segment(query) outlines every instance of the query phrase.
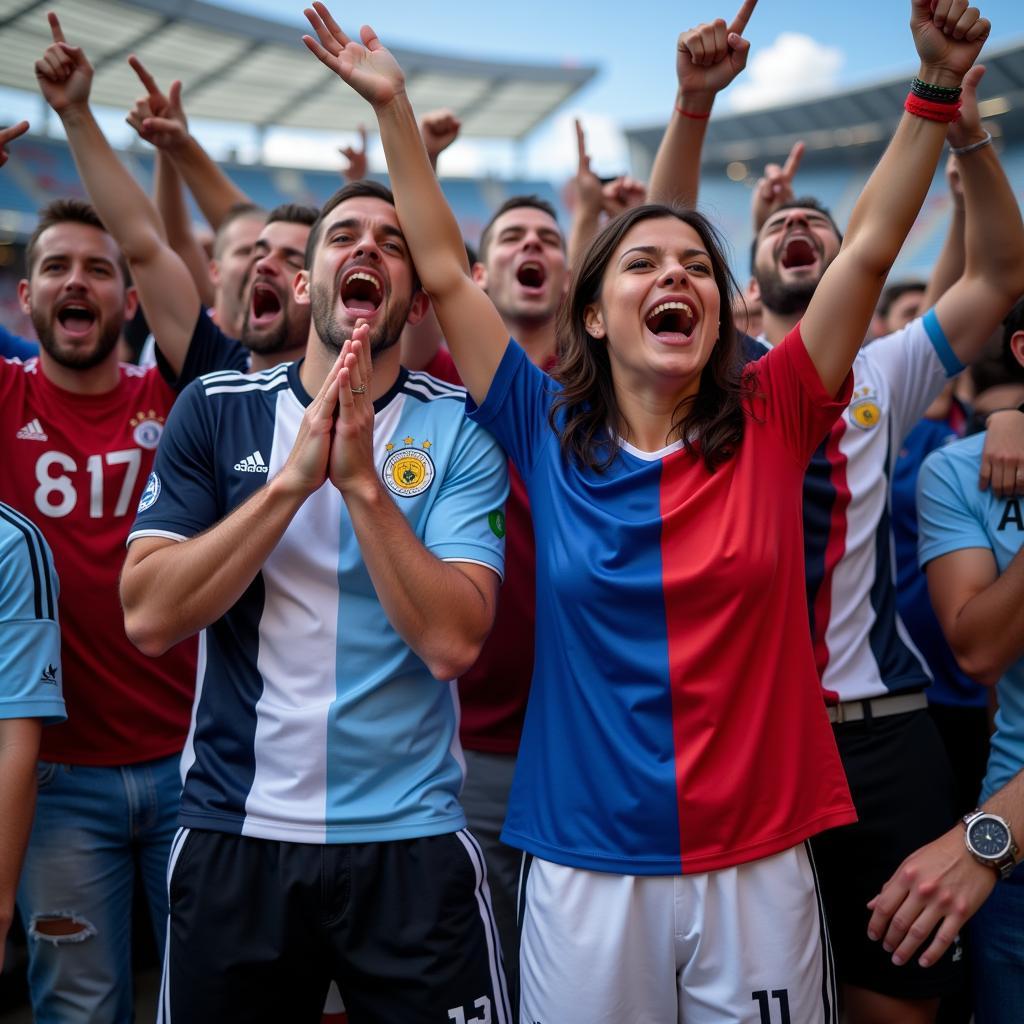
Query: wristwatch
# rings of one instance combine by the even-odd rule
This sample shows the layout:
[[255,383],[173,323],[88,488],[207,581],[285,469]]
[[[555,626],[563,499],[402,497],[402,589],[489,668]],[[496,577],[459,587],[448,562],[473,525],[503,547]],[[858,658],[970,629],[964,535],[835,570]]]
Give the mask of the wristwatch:
[[1014,841],[1008,822],[1000,816],[978,809],[964,816],[963,821],[965,828],[965,843],[968,850],[979,862],[995,869],[1003,880],[1007,879],[1016,866],[1017,845]]

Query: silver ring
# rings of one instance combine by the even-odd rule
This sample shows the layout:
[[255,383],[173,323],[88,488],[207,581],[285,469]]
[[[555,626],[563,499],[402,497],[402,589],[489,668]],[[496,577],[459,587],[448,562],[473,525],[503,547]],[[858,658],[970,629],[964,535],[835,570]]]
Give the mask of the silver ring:
[[352,387],[350,391],[354,394],[364,394],[367,390],[367,385],[363,384],[358,387]]

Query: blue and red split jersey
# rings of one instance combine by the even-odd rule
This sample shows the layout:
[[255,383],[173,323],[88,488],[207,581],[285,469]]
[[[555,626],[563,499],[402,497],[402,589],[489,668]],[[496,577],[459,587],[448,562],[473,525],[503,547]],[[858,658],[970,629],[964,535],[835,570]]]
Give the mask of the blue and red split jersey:
[[511,341],[483,405],[470,413],[497,437],[518,467],[529,492],[537,549],[536,659],[533,682],[503,839],[542,858],[576,867],[630,874],[672,874],[715,870],[777,853],[824,829],[853,821],[855,815],[823,704],[807,627],[800,496],[807,460],[849,399],[849,380],[837,401],[826,394],[796,329],[783,345],[746,369],[756,387],[740,451],[713,474],[679,442],[652,454],[623,443],[610,469],[597,473],[565,459],[547,417],[558,387]]

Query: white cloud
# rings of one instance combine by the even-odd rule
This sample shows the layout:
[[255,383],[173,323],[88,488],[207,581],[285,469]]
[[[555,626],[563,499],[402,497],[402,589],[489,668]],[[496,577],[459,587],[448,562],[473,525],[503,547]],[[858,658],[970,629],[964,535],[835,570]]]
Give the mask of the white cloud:
[[842,49],[825,45],[802,33],[784,32],[769,46],[754,53],[745,72],[728,93],[733,110],[751,110],[831,90],[838,84],[839,74],[845,59]]

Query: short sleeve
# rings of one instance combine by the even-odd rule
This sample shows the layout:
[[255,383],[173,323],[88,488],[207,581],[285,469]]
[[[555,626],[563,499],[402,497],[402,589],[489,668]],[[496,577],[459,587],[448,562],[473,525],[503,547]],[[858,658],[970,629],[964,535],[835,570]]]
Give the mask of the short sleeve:
[[806,464],[848,404],[852,391],[852,373],[848,374],[835,398],[827,393],[816,368],[804,345],[798,324],[781,343],[760,359],[748,364],[746,373],[753,378],[757,393],[751,403],[756,416],[762,416],[780,433],[787,448],[802,467]]
[[143,536],[159,536],[180,539],[192,537],[221,519],[214,469],[215,433],[210,404],[201,383],[197,381],[184,390],[173,407],[160,441],[153,469],[141,497],[135,522],[128,537],[128,543]]
[[48,724],[65,720],[60,650],[60,634],[57,616],[58,583],[48,545],[33,524],[6,506],[0,505],[0,718],[41,718]]
[[471,397],[467,396],[466,410],[471,419],[487,429],[496,439],[516,465],[524,479],[528,479],[535,465],[537,452],[543,444],[554,440],[554,434],[549,424],[548,415],[558,387],[549,376],[530,361],[523,350],[514,340],[510,340],[482,405],[477,407]]
[[506,457],[492,436],[474,423],[464,421],[459,433],[457,449],[448,463],[439,493],[429,512],[423,538],[425,547],[444,561],[466,561],[486,565],[502,577],[504,569],[505,503],[509,489]]
[[[967,469],[962,459],[955,456],[953,450],[944,448],[931,453],[924,462],[918,476],[917,497],[919,535],[918,542],[918,560],[922,569],[932,560],[954,551],[972,548],[992,549],[991,542],[966,493],[964,476]],[[976,488],[976,481],[970,484]]]
[[180,392],[205,373],[226,370],[235,370],[245,373],[249,372],[250,359],[248,350],[235,339],[228,336],[215,324],[205,309],[200,309],[181,373],[176,379],[158,345],[156,349],[157,365],[163,377],[171,387]]
[[930,311],[898,331],[873,341],[864,348],[859,358],[870,361],[889,388],[892,426],[892,436],[901,443],[922,417],[929,406],[942,390],[948,379],[964,369],[950,347],[934,310]]

